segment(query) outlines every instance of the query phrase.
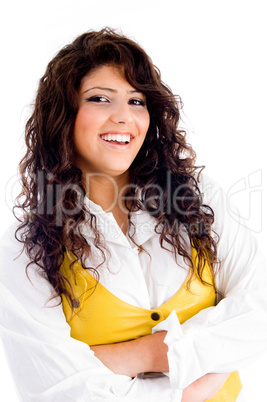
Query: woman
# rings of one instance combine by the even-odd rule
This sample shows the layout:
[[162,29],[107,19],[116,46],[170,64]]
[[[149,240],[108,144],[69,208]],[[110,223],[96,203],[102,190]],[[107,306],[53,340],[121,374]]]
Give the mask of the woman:
[[12,227],[2,241],[3,257],[1,276],[1,322],[2,336],[19,393],[23,401],[207,401],[240,401],[241,382],[236,370],[248,363],[266,348],[267,334],[266,302],[263,290],[266,284],[264,265],[254,240],[228,213],[226,198],[218,186],[200,174],[194,163],[194,152],[186,141],[184,132],[178,128],[180,104],[166,85],[161,81],[160,74],[144,51],[134,42],[108,29],[86,33],[60,51],[50,63],[40,82],[33,113],[26,125],[26,154],[20,164],[22,190],[16,206],[22,211],[19,228]]

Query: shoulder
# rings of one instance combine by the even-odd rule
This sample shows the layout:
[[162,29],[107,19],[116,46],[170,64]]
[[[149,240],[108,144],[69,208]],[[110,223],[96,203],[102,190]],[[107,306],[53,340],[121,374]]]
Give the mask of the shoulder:
[[233,205],[227,192],[215,181],[211,178],[203,174],[201,174],[199,178],[199,186],[202,196],[202,204],[210,207],[214,214],[213,233],[217,234],[219,240],[219,250],[222,245],[227,245],[227,251],[235,241],[237,234],[242,234],[242,238],[246,235],[246,231],[242,224],[242,222],[239,211],[236,205]]
[[23,244],[20,240],[23,231],[18,231],[19,227],[19,222],[15,222],[10,226],[9,226],[0,239],[0,265],[1,279],[5,272],[5,266],[12,268],[12,266],[19,265],[15,263],[18,261],[20,265],[21,263],[26,265],[30,262],[23,250]]
[[[11,226],[8,227],[0,239],[0,277],[2,282],[8,271],[12,271],[12,267],[16,265],[15,261],[21,259],[23,252],[23,245],[16,237],[16,232],[19,226],[18,222],[14,222]],[[26,266],[28,262],[25,261]]]
[[1,255],[6,252],[10,252],[14,253],[15,251],[19,251],[19,249],[22,249],[22,243],[21,243],[17,240],[15,235],[17,230],[20,224],[16,221],[6,229],[3,235],[1,236],[0,241]]
[[23,243],[18,240],[23,232],[17,231],[19,225],[16,221],[4,233],[0,240],[0,284],[8,293],[13,295],[23,303],[28,304],[28,301],[35,302],[40,301],[43,305],[50,299],[53,294],[53,290],[51,285],[44,274],[37,265],[33,263],[29,265],[30,260],[23,248]]
[[221,224],[227,220],[229,224],[230,223],[239,225],[241,222],[240,214],[238,210],[237,206],[232,203],[228,193],[213,179],[201,173],[198,179],[198,184],[202,197],[202,204],[211,207],[214,212],[215,216],[215,221],[217,224]]
[[202,195],[203,199],[203,203],[204,203],[208,204],[209,202],[214,203],[219,201],[220,199],[222,202],[222,196],[225,200],[226,194],[225,196],[225,192],[223,189],[215,180],[208,176],[202,173],[197,177],[198,186]]

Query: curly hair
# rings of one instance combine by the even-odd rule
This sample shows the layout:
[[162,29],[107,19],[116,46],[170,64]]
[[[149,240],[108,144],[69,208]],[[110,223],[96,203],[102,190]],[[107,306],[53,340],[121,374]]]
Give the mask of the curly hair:
[[[191,278],[194,271],[191,255],[186,248],[182,233],[186,231],[192,245],[198,252],[198,265],[195,269],[198,276],[204,284],[203,270],[206,260],[211,264],[214,288],[215,265],[217,258],[216,242],[212,233],[214,214],[211,208],[202,202],[202,195],[199,188],[197,171],[202,169],[195,166],[195,153],[187,142],[185,131],[178,128],[180,118],[181,100],[162,82],[160,73],[144,50],[136,42],[108,28],[96,32],[90,31],[81,35],[57,53],[48,65],[45,74],[40,80],[33,112],[26,125],[25,138],[27,150],[19,165],[22,185],[22,190],[17,198],[15,207],[22,211],[21,223],[16,233],[17,239],[22,242],[30,260],[43,270],[58,295],[65,294],[70,301],[72,296],[66,279],[60,271],[68,239],[68,249],[72,251],[85,269],[94,270],[97,276],[97,267],[88,267],[85,262],[90,260],[90,253],[93,246],[101,250],[104,262],[105,256],[101,240],[101,234],[97,228],[96,217],[86,209],[84,202],[85,192],[82,181],[82,172],[75,165],[75,149],[73,141],[74,124],[78,109],[78,93],[82,79],[96,68],[106,65],[120,66],[123,70],[126,79],[132,86],[145,95],[150,118],[150,125],[144,142],[130,169],[130,189],[125,198],[125,204],[129,211],[129,224],[131,212],[140,209],[145,210],[157,220],[156,230],[160,236],[160,245],[164,248],[168,242],[176,254],[182,255],[191,267]],[[94,233],[94,244],[88,244],[82,233],[81,224],[87,221]],[[23,233],[18,237],[20,229]]]

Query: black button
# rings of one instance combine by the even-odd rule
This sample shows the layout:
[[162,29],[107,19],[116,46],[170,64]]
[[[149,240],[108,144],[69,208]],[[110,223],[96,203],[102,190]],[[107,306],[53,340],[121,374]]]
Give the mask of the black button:
[[158,321],[160,319],[160,315],[156,312],[154,312],[151,314],[151,318],[155,321]]
[[73,308],[78,308],[80,305],[80,303],[78,299],[74,299],[73,298],[72,303]]

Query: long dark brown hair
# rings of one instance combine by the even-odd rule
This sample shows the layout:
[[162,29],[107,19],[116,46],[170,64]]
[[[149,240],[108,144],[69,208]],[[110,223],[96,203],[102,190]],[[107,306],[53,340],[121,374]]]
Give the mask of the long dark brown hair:
[[[126,80],[135,88],[145,94],[150,118],[150,125],[144,143],[130,168],[131,187],[124,201],[130,212],[140,209],[145,210],[157,220],[156,230],[160,235],[161,248],[171,245],[176,255],[182,255],[191,267],[192,275],[194,270],[203,282],[203,268],[206,260],[211,264],[214,279],[214,265],[217,261],[215,240],[211,229],[214,218],[213,210],[203,203],[197,180],[197,168],[195,164],[195,153],[186,141],[185,131],[179,129],[181,101],[162,81],[159,70],[153,65],[151,59],[137,43],[110,29],[106,28],[98,32],[90,31],[81,35],[71,43],[58,52],[49,64],[39,84],[33,112],[26,125],[25,139],[27,151],[19,166],[22,185],[22,190],[16,201],[16,206],[22,213],[16,236],[24,244],[24,248],[30,259],[30,264],[34,263],[42,269],[58,295],[64,293],[71,299],[66,280],[60,270],[66,248],[66,238],[68,247],[80,261],[83,267],[97,271],[97,267],[88,267],[85,262],[89,260],[92,247],[99,247],[105,261],[105,254],[101,245],[101,233],[97,230],[96,217],[86,209],[84,202],[85,193],[82,181],[82,172],[75,165],[75,150],[73,142],[73,130],[78,107],[78,91],[83,78],[99,66],[114,65],[123,68]],[[182,234],[186,232],[198,255],[198,266],[194,268]],[[81,228],[85,220],[94,232],[94,242],[90,245],[83,236]]]

